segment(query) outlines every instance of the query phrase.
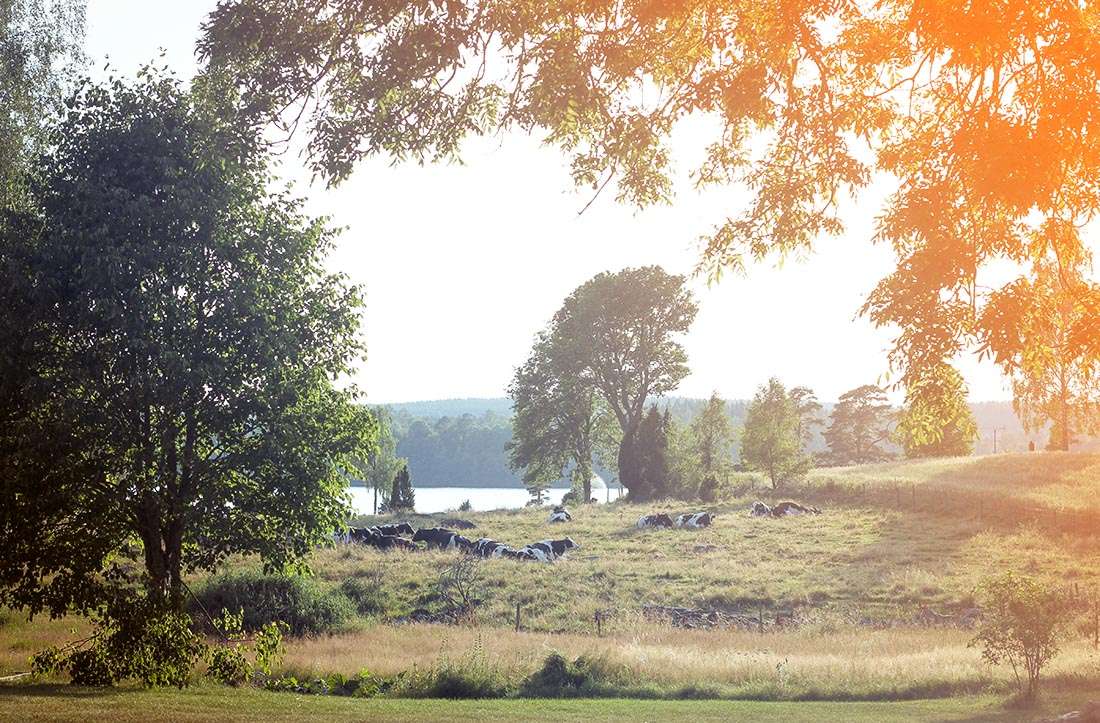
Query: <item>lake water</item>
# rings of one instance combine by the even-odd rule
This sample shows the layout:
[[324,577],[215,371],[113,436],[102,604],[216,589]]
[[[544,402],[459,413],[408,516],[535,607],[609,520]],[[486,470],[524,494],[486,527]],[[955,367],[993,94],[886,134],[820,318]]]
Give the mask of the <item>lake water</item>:
[[[523,508],[530,497],[526,489],[521,488],[415,487],[415,512],[431,513],[455,510],[465,501],[469,500],[473,509],[478,511]],[[369,514],[373,511],[373,489],[362,487],[351,487],[352,503],[356,513]],[[568,489],[549,489],[546,494],[551,504],[558,504]],[[593,495],[601,503],[607,501],[607,491],[603,489],[593,489]],[[617,499],[618,489],[613,487],[609,493],[612,500]]]

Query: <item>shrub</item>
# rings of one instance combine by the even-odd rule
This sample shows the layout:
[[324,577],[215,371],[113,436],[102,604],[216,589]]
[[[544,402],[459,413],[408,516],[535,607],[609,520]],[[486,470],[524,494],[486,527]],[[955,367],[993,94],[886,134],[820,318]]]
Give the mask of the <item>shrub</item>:
[[360,615],[383,615],[391,606],[391,600],[382,588],[380,580],[376,575],[367,579],[359,578],[349,578],[344,581],[339,588],[340,592],[350,600]]
[[541,668],[530,675],[520,686],[521,697],[591,697],[600,696],[655,697],[653,692],[633,687],[629,672],[621,666],[614,666],[601,657],[580,656],[571,663],[559,653],[553,652],[546,658]]
[[467,512],[472,511],[472,506],[471,501],[468,499],[462,502],[458,508],[458,512]]
[[266,625],[281,622],[286,624],[288,633],[295,636],[314,635],[330,632],[354,617],[354,607],[352,601],[340,591],[325,592],[314,580],[300,576],[259,574],[255,571],[221,576],[211,581],[200,591],[198,598],[202,605],[214,615],[222,615],[226,611],[243,611],[242,629],[251,632],[258,631]]
[[713,476],[708,476],[704,478],[699,487],[698,494],[699,499],[704,502],[709,502],[713,503],[717,500],[719,488],[719,481]]
[[[1011,572],[984,582],[979,589],[983,619],[972,645],[982,645],[982,657],[992,665],[1007,663],[1012,667],[1019,688],[1030,699],[1037,691],[1041,670],[1059,653],[1059,641],[1065,630],[1069,608],[1066,599],[1056,591],[1044,587],[1029,577],[1016,575]],[[1021,670],[1026,674],[1027,681],[1025,689]]]
[[127,679],[136,679],[147,687],[173,685],[181,688],[187,685],[194,666],[207,650],[206,644],[192,629],[193,624],[190,616],[163,606],[151,599],[122,592],[96,616],[96,630],[90,637],[64,647],[52,647],[35,654],[33,661],[33,671],[39,675],[67,671],[73,684],[94,686],[111,685]]

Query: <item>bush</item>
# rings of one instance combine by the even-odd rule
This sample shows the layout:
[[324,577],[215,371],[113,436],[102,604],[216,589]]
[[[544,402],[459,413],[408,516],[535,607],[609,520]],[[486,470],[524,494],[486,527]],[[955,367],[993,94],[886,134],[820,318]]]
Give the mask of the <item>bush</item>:
[[339,588],[340,592],[350,600],[360,615],[376,615],[380,616],[386,613],[393,603],[383,589],[378,578],[373,576],[367,579],[355,577],[346,579]]
[[316,635],[330,632],[354,617],[355,608],[348,596],[339,591],[326,592],[312,579],[300,576],[272,575],[247,572],[222,576],[209,582],[198,594],[199,602],[214,616],[221,616],[227,611],[243,611],[243,630],[254,632],[269,624],[281,622],[286,624],[288,633],[295,636]]
[[704,478],[699,487],[698,496],[701,501],[713,503],[717,500],[719,488],[719,481],[713,476],[708,476]]
[[469,499],[462,502],[458,508],[458,512],[467,512],[472,511],[472,505]]
[[162,606],[158,602],[121,591],[96,618],[96,630],[90,637],[69,646],[48,648],[33,657],[33,671],[38,675],[67,672],[73,684],[93,686],[112,685],[127,679],[136,679],[147,687],[172,685],[182,688],[188,684],[194,666],[207,650],[206,644],[193,630],[190,616]]
[[543,666],[528,677],[520,687],[520,697],[606,697],[611,696],[634,697],[659,697],[655,691],[633,687],[628,671],[620,666],[611,665],[604,658],[580,656],[571,663],[559,653],[553,652],[545,659]]
[[[1055,590],[1044,587],[1029,577],[1016,575],[1011,572],[985,582],[980,586],[982,621],[972,645],[981,645],[983,658],[993,665],[1007,663],[1012,667],[1019,689],[1030,699],[1037,691],[1041,670],[1059,653],[1059,641],[1067,626],[1068,601]],[[1027,676],[1026,689],[1021,670]]]

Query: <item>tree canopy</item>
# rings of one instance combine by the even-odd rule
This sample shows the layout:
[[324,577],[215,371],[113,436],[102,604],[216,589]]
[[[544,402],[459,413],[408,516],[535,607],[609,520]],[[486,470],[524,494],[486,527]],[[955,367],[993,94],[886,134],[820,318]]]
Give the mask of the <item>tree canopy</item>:
[[803,416],[808,389],[799,386],[789,392],[778,379],[773,378],[759,389],[748,408],[742,441],[741,458],[747,469],[765,472],[776,489],[783,483],[802,475],[812,466],[812,458],[804,449],[804,431]]
[[[641,473],[642,453],[636,448],[635,439],[648,399],[672,391],[688,372],[686,355],[676,336],[687,331],[698,309],[682,276],[669,275],[659,267],[651,266],[598,274],[577,288],[565,301],[545,331],[538,337],[529,362],[516,373],[517,417],[515,450],[543,450],[529,458],[550,462],[551,470],[567,449],[573,459],[589,460],[597,447],[593,427],[596,423],[594,403],[599,402],[616,421],[621,433],[616,464],[620,481],[635,498],[646,499],[650,490]],[[578,455],[559,440],[586,440],[587,450]]]
[[321,266],[333,236],[323,223],[307,218],[288,194],[271,190],[266,158],[253,128],[226,111],[226,91],[209,85],[186,91],[171,77],[147,68],[135,82],[85,83],[71,101],[32,177],[30,211],[6,213],[0,227],[3,290],[18,289],[18,313],[0,318],[0,532],[7,541],[0,565],[0,595],[5,603],[59,614],[96,607],[103,601],[107,564],[124,544],[140,542],[150,597],[180,607],[183,572],[211,568],[231,553],[259,553],[269,568],[294,563],[345,521],[346,485],[353,458],[369,453],[374,431],[372,416],[353,402],[353,391],[333,385],[360,356],[359,291]]
[[883,389],[875,385],[863,385],[842,394],[831,413],[828,427],[823,434],[829,448],[828,462],[838,465],[864,464],[885,461],[895,455],[882,446],[891,440],[894,413]]
[[0,208],[25,200],[26,173],[36,153],[42,150],[50,120],[60,113],[65,95],[72,90],[74,76],[72,68],[82,57],[86,0],[0,0],[0,107],[4,111],[0,113]]
[[[843,233],[845,211],[873,181],[894,187],[878,210],[875,241],[891,245],[898,263],[868,298],[864,311],[875,324],[899,330],[890,360],[905,387],[951,384],[948,363],[965,348],[986,349],[994,332],[983,311],[998,290],[990,266],[1007,260],[1022,281],[1035,278],[1038,259],[1054,259],[1064,266],[1089,261],[1082,230],[1097,216],[1100,178],[1100,35],[1093,6],[1068,0],[983,3],[894,0],[872,3],[830,0],[669,3],[562,2],[536,5],[520,0],[493,0],[425,5],[374,0],[370,2],[227,0],[209,17],[199,51],[212,67],[231,67],[240,79],[246,110],[291,129],[306,118],[312,165],[335,183],[347,176],[360,158],[378,154],[417,161],[456,158],[463,138],[507,128],[538,132],[570,157],[574,181],[596,193],[611,184],[620,200],[641,206],[671,200],[676,164],[670,137],[680,120],[698,115],[715,120],[690,177],[698,188],[736,184],[754,192],[750,203],[715,220],[699,267],[714,277],[754,259],[808,250],[820,237]],[[1100,356],[1100,286],[1085,281],[1072,292],[1085,313],[1073,322],[1069,337],[1093,370]]]
[[902,446],[906,456],[913,458],[969,455],[973,450],[974,442],[977,437],[977,427],[970,409],[966,402],[965,388],[961,375],[949,365],[941,371],[907,389],[905,402],[895,430],[895,436]]

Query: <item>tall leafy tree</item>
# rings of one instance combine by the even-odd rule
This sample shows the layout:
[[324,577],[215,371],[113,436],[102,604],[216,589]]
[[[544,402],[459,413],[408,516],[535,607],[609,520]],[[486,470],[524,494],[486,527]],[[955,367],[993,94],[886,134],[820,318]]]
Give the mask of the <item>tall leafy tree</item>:
[[800,399],[792,395],[778,379],[773,378],[758,390],[748,408],[742,441],[741,459],[749,469],[766,473],[775,489],[784,482],[799,477],[812,466],[812,458],[804,452],[802,436],[802,417]]
[[[419,161],[457,157],[462,138],[507,127],[539,132],[570,156],[574,181],[597,194],[610,185],[620,200],[641,206],[671,199],[674,156],[669,139],[678,122],[693,115],[712,119],[713,134],[698,138],[697,186],[745,184],[757,193],[743,209],[717,217],[700,265],[713,276],[742,268],[746,260],[802,252],[823,236],[843,233],[846,203],[884,173],[899,181],[879,210],[876,241],[892,246],[897,266],[872,292],[863,310],[875,324],[899,330],[890,360],[905,388],[951,382],[942,369],[962,350],[982,341],[989,331],[982,312],[993,292],[985,270],[1000,261],[1018,262],[1035,256],[1032,230],[1051,223],[1064,230],[1060,244],[1044,246],[1063,259],[1080,254],[1100,208],[1094,188],[1100,183],[1100,52],[1093,5],[1069,0],[959,3],[901,0],[862,3],[827,0],[620,4],[593,2],[533,6],[524,0],[485,0],[427,5],[374,2],[227,0],[209,18],[199,52],[215,67],[230,66],[241,80],[247,109],[267,118],[308,118],[310,151],[315,168],[336,182],[348,175],[358,159],[377,154]],[[1088,314],[1075,322],[1072,336],[1093,361],[1100,357],[1100,288],[1087,285]]]
[[893,454],[882,446],[890,441],[895,415],[883,389],[875,385],[863,385],[843,393],[831,413],[828,426],[823,435],[829,449],[828,458],[831,463],[839,465],[860,464],[879,462],[892,458]]
[[698,461],[699,473],[701,480],[698,493],[713,502],[714,492],[725,478],[732,467],[733,429],[726,407],[726,403],[714,392],[701,412],[691,425],[691,432]]
[[992,330],[987,347],[1012,374],[1015,409],[1028,430],[1037,431],[1050,424],[1049,448],[1066,451],[1077,434],[1095,434],[1100,432],[1100,357],[1094,359],[1074,337],[1074,330],[1090,318],[1089,286],[1084,277],[1089,263],[1083,258],[1065,263],[1050,255],[1035,262],[1034,280],[1020,279],[1003,289],[986,308],[987,326]]
[[73,70],[82,60],[86,0],[0,0],[0,109],[0,202],[0,208],[26,201],[26,174],[35,155],[44,148],[49,121],[60,113],[64,96],[72,89]]
[[517,371],[508,391],[513,401],[513,436],[507,447],[510,463],[515,470],[523,470],[523,481],[536,499],[555,481],[561,478],[567,467],[572,467],[573,487],[585,502],[591,498],[591,483],[596,435],[603,411],[593,388],[563,354],[563,345],[551,335],[542,332],[537,338],[529,358]]
[[385,407],[374,407],[370,411],[377,423],[377,436],[375,446],[365,458],[355,458],[356,472],[373,491],[373,511],[377,513],[380,493],[384,505],[387,501],[392,487],[392,481],[402,466],[407,465],[407,461],[396,455],[397,442],[394,432],[394,422],[392,416]]
[[333,232],[301,213],[300,203],[272,187],[255,129],[227,111],[225,90],[211,87],[188,91],[171,77],[146,69],[135,83],[85,84],[70,102],[33,177],[33,213],[8,214],[0,228],[3,286],[25,289],[20,316],[0,321],[0,366],[27,369],[17,385],[6,385],[0,437],[0,531],[7,543],[0,561],[0,596],[4,603],[58,614],[97,607],[108,593],[104,569],[124,544],[137,540],[143,555],[148,598],[178,609],[183,604],[182,577],[187,570],[210,570],[233,553],[258,553],[270,569],[297,562],[347,517],[346,481],[354,456],[367,453],[373,441],[374,421],[348,391],[332,384],[360,357],[358,290],[322,268]]
[[903,447],[906,456],[911,458],[957,456],[971,454],[977,435],[977,427],[966,399],[966,388],[961,375],[950,366],[906,389],[905,403],[894,434]]
[[580,286],[568,297],[555,315],[548,333],[568,376],[590,386],[616,420],[622,434],[617,457],[617,467],[620,481],[635,499],[645,499],[648,493],[640,472],[641,452],[636,449],[636,437],[647,399],[672,391],[688,373],[686,354],[676,337],[688,330],[697,312],[697,306],[682,277],[668,274],[659,267],[651,266],[599,274]]

